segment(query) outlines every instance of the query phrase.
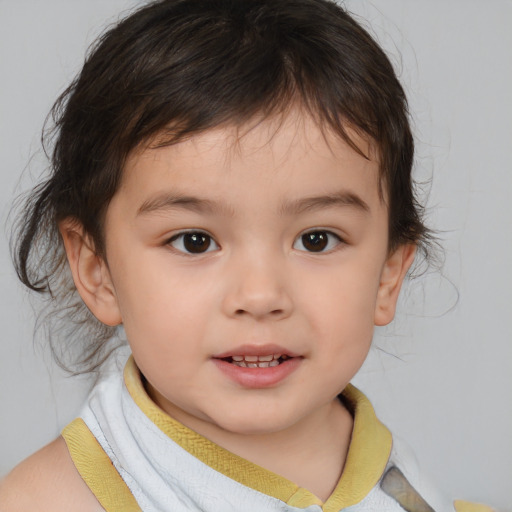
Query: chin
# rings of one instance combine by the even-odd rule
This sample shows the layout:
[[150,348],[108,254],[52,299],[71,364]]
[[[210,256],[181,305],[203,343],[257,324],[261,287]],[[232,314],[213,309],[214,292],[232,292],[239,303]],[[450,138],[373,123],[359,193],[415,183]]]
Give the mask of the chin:
[[255,415],[251,412],[244,411],[240,414],[232,417],[223,416],[221,420],[215,422],[215,418],[212,418],[212,422],[225,431],[240,435],[257,436],[276,433],[285,430],[295,424],[297,419],[284,418],[271,414],[261,414]]

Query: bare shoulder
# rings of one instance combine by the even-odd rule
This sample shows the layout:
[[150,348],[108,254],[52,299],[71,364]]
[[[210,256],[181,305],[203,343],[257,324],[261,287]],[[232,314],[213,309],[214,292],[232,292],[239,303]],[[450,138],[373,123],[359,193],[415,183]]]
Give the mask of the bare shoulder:
[[0,483],[0,512],[23,512],[37,510],[41,512],[49,511],[56,512],[73,510],[75,512],[104,512],[104,510],[81,478],[72,461],[63,437],[59,437],[14,468]]

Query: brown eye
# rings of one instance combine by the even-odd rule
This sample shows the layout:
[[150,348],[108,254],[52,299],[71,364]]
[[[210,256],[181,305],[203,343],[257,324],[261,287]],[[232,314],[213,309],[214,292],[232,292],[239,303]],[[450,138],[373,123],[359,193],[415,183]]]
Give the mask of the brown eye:
[[296,249],[309,252],[324,252],[332,249],[342,242],[338,236],[328,231],[322,231],[318,230],[316,231],[312,231],[302,234],[295,242],[293,247]]
[[212,237],[205,233],[201,232],[189,232],[185,233],[182,233],[175,236],[170,240],[169,244],[180,252],[192,254],[200,254],[218,249],[218,246],[212,238]]

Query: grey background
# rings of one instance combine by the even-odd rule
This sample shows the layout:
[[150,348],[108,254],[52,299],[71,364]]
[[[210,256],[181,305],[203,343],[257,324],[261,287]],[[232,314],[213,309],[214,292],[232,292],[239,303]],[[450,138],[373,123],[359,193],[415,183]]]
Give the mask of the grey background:
[[[416,173],[419,180],[433,179],[428,190],[429,224],[440,232],[447,259],[442,273],[429,273],[407,284],[394,325],[378,331],[371,356],[355,381],[370,396],[382,420],[412,447],[422,468],[440,488],[455,497],[485,502],[504,509],[511,507],[512,457],[512,341],[507,324],[512,313],[512,239],[511,235],[512,159],[512,103],[509,92],[512,88],[512,2],[508,0],[470,1],[353,0],[346,3],[363,21],[388,51],[408,91],[418,145]],[[79,69],[86,48],[107,24],[114,22],[120,12],[139,4],[134,0],[0,0],[0,220],[4,226],[14,196],[32,184],[46,164],[39,147],[40,128],[53,102]],[[90,384],[87,378],[69,378],[56,368],[44,348],[32,342],[34,316],[28,295],[17,283],[9,256],[7,235],[2,233],[0,244],[0,325],[3,333],[0,350],[0,475],[58,434],[63,425],[75,416]]]

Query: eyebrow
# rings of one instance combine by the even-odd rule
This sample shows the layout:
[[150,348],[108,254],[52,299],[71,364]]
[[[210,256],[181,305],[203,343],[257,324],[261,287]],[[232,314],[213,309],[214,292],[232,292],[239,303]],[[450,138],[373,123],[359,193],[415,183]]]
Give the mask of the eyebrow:
[[186,195],[169,193],[163,193],[145,201],[139,208],[137,212],[137,216],[149,213],[179,209],[185,209],[199,213],[207,213],[211,214],[220,211],[226,212],[232,216],[232,210],[228,207],[218,202]]
[[[168,193],[163,193],[145,201],[139,208],[137,212],[137,216],[154,212],[165,211],[176,209],[186,209],[194,212],[211,214],[219,212],[223,212],[230,216],[234,215],[233,209],[226,205],[212,200],[199,198],[192,196]],[[341,191],[336,193],[318,196],[314,196],[291,201],[284,202],[279,210],[281,215],[297,215],[307,211],[313,211],[331,207],[352,207],[364,213],[370,212],[370,208],[366,202],[356,194],[348,191]]]
[[347,191],[340,191],[336,193],[318,196],[314,196],[300,199],[295,201],[286,202],[281,206],[281,214],[293,214],[297,215],[306,211],[313,211],[331,207],[351,207],[364,213],[370,213],[370,207],[361,197],[354,193]]

